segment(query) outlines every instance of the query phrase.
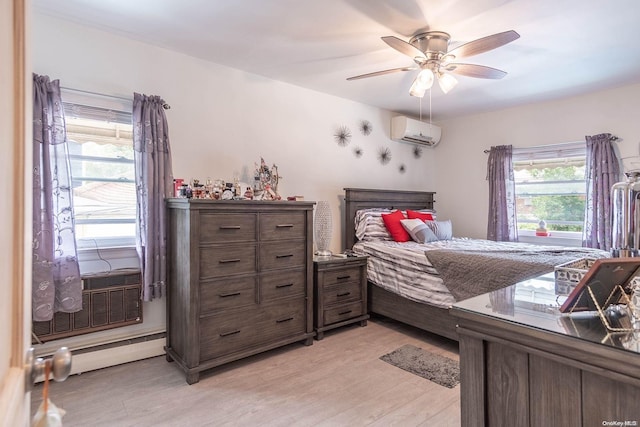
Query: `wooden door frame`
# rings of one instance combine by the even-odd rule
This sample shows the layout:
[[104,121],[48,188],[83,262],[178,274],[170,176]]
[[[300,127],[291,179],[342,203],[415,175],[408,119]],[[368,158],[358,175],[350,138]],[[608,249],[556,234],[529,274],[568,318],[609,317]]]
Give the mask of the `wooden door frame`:
[[12,129],[3,134],[9,137],[5,144],[5,153],[12,159],[12,170],[2,172],[2,178],[12,177],[9,183],[3,183],[2,187],[13,190],[2,195],[11,201],[7,216],[11,218],[12,224],[4,224],[12,229],[11,242],[4,242],[11,257],[12,268],[6,272],[7,291],[11,301],[11,308],[10,333],[8,368],[4,366],[5,371],[0,383],[0,413],[5,414],[0,421],[0,425],[7,426],[29,425],[30,397],[29,393],[25,393],[25,352],[30,342],[30,302],[31,290],[29,285],[31,276],[30,265],[31,259],[29,243],[31,239],[30,214],[31,210],[30,171],[32,162],[28,154],[31,150],[28,142],[32,134],[28,112],[31,107],[31,87],[28,83],[31,78],[30,62],[28,58],[28,18],[30,4],[29,0],[2,0],[9,2],[4,6],[12,11],[12,18],[7,18],[5,22],[12,22],[12,37],[6,46],[8,51],[5,60],[12,56],[11,75],[6,77],[12,87],[7,96],[11,96]]

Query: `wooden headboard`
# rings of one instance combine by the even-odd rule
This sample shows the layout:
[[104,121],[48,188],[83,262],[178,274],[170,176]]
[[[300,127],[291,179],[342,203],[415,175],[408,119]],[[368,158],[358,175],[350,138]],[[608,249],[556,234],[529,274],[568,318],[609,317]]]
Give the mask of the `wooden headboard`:
[[351,249],[357,240],[355,233],[355,215],[358,210],[370,208],[409,209],[415,210],[426,209],[433,209],[435,192],[409,191],[383,190],[375,189],[344,188],[345,194],[345,249]]

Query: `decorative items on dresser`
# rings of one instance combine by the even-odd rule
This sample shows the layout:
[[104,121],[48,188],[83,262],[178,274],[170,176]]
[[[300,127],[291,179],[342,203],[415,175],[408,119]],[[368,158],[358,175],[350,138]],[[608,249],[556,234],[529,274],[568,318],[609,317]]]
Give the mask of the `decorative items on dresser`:
[[187,383],[192,384],[199,381],[200,372],[235,360],[295,342],[304,340],[307,346],[313,343],[312,244],[313,202],[185,199],[168,199],[169,264],[167,310],[167,360],[177,362],[185,372]]
[[367,256],[351,256],[347,257],[333,256],[315,256],[314,261],[314,296],[315,300],[314,315],[314,322],[317,340],[323,339],[324,331],[357,322],[362,326],[366,326],[368,317],[367,310]]

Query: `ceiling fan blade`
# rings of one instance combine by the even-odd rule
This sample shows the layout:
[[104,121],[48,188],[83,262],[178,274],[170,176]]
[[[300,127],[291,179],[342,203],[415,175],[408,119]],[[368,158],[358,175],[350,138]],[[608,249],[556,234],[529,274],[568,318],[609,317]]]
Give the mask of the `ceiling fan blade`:
[[353,80],[371,77],[388,74],[403,71],[410,71],[415,70],[418,68],[416,67],[399,67],[401,68],[397,68],[379,71],[360,75],[355,76],[347,78],[347,80]]
[[516,31],[511,30],[491,35],[466,43],[447,53],[454,55],[458,58],[463,57],[468,57],[489,51],[509,43],[519,38],[520,36]]
[[470,77],[492,79],[500,79],[507,75],[507,72],[497,69],[485,66],[473,64],[452,63],[447,65],[443,68],[449,72]]
[[394,36],[386,36],[380,38],[391,47],[400,52],[412,58],[413,59],[418,58],[426,60],[425,54],[414,46]]

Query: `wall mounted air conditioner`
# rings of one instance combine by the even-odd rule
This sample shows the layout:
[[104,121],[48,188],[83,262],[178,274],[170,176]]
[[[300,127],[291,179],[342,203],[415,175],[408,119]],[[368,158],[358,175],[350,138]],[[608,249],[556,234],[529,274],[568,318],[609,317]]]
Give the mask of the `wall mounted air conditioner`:
[[433,124],[427,123],[404,116],[396,116],[391,118],[391,139],[398,141],[412,143],[432,147],[438,144],[441,138],[441,128]]

